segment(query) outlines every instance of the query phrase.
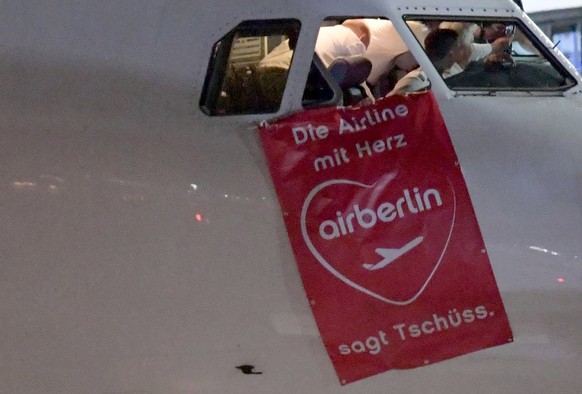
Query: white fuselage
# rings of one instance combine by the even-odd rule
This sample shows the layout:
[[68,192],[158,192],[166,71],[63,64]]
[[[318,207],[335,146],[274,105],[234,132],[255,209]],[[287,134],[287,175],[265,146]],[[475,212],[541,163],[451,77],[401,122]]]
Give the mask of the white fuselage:
[[[505,15],[523,19],[549,48],[553,46],[512,3],[499,0],[460,5],[453,1],[414,2],[375,0],[355,2],[332,0],[285,2],[219,0],[211,3],[173,1],[73,2],[3,2],[1,14],[0,181],[0,393],[422,393],[576,393],[582,386],[582,313],[582,100],[580,76],[575,87],[561,94],[457,94],[447,88],[400,17],[405,14],[463,16]],[[299,110],[319,25],[325,17],[336,16],[379,16],[391,18],[430,79],[460,163],[515,337],[514,343],[413,370],[389,372],[343,387],[339,385],[315,326],[296,265],[255,126],[260,122]],[[303,26],[280,110],[275,114],[214,117],[203,114],[198,105],[213,44],[242,20],[297,18]],[[244,375],[235,366],[253,365],[260,375]],[[573,68],[556,49],[553,55],[573,73]]]

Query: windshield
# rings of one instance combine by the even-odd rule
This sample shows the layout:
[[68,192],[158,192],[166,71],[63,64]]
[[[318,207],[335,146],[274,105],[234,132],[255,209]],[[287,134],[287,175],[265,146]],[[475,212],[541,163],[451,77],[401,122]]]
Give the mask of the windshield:
[[[576,81],[551,54],[549,49],[544,47],[517,19],[461,19],[439,20],[432,18],[406,18],[407,22],[413,21],[425,24],[432,32],[437,31],[450,34],[430,35],[437,37],[430,41],[416,35],[428,56],[443,78],[448,87],[454,90],[519,91],[563,91],[575,85]],[[446,44],[446,38],[450,36],[455,36],[455,44]]]

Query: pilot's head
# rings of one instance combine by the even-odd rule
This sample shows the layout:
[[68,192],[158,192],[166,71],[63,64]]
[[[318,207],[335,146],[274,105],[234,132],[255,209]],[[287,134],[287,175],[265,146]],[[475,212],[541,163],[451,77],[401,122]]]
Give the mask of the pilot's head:
[[480,42],[488,42],[490,43],[501,37],[507,36],[506,29],[506,25],[502,23],[496,23],[484,22],[481,26],[476,32],[476,34]]
[[428,34],[424,41],[426,53],[437,69],[441,73],[452,66],[455,62],[457,56],[455,51],[459,46],[458,33],[451,29],[439,29],[435,30]]
[[472,48],[475,32],[478,28],[478,24],[467,22],[443,22],[439,25],[441,29],[448,29],[455,30],[458,34],[459,47],[455,51],[456,61],[463,69],[468,64],[471,58]]

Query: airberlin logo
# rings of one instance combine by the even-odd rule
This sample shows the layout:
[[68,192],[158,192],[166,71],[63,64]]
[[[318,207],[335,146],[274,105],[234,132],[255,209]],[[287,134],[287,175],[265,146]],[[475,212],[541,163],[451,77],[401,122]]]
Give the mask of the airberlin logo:
[[[334,219],[323,220],[317,227],[318,231],[314,233],[325,242],[341,242],[342,238],[359,231],[360,236],[367,230],[372,231],[375,226],[406,219],[410,215],[425,214],[432,210],[437,210],[444,205],[442,194],[437,188],[428,188],[424,190],[415,186],[408,188],[404,188],[401,193],[389,201],[382,201],[375,207],[362,207],[358,204],[353,204],[346,212],[336,211]],[[456,212],[456,199],[454,189],[450,183],[452,202],[452,214],[446,237],[442,245],[442,250],[435,250],[428,261],[431,269],[426,278],[421,279],[418,289],[415,285],[410,297],[398,300],[368,289],[365,284],[367,280],[352,270],[345,274],[341,272],[340,262],[330,261],[333,257],[324,257],[313,242],[308,231],[307,220],[308,210],[318,193],[326,188],[338,185],[350,185],[357,188],[374,189],[376,184],[368,185],[355,181],[343,179],[334,179],[322,183],[315,187],[308,195],[303,205],[301,216],[301,229],[303,238],[310,251],[320,264],[336,277],[348,285],[370,296],[387,303],[395,305],[408,305],[418,298],[430,281],[440,265],[452,235]],[[377,272],[422,244],[425,239],[421,234],[409,235],[410,239],[402,239],[398,248],[378,247],[374,249],[375,253],[380,256],[378,261],[373,262],[357,261],[352,262],[361,267],[361,272]],[[388,241],[398,238],[400,234],[388,234]],[[361,247],[365,248],[365,242]]]
[[414,201],[408,188],[403,190],[403,196],[394,203],[388,202],[384,202],[379,205],[377,209],[373,210],[369,208],[360,209],[358,204],[353,205],[352,211],[345,216],[340,211],[336,212],[337,220],[325,220],[319,227],[319,235],[324,239],[329,240],[350,234],[354,232],[355,223],[362,228],[368,229],[374,227],[378,222],[382,222],[386,223],[391,222],[398,218],[402,218],[409,213],[415,214],[427,210],[431,210],[433,206],[442,206],[442,200],[439,192],[435,189],[429,189],[421,193],[418,187],[413,187]]

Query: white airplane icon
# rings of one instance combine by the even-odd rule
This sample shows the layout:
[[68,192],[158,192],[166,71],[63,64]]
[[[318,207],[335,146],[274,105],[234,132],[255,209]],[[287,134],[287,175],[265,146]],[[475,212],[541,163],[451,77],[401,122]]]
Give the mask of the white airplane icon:
[[371,271],[380,269],[385,267],[418,245],[423,241],[423,237],[419,236],[402,247],[397,249],[391,248],[378,248],[374,251],[378,254],[384,258],[379,262],[374,264],[364,263],[363,267]]

